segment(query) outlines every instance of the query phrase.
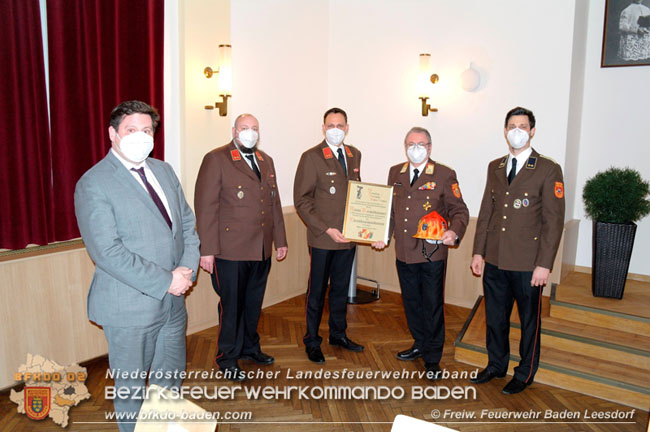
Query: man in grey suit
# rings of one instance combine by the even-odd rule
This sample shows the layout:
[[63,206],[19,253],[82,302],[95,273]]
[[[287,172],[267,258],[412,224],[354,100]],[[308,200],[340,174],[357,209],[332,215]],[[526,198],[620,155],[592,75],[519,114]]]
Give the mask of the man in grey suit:
[[[138,413],[142,402],[136,392],[142,390],[147,382],[167,387],[178,387],[181,383],[180,373],[185,370],[186,360],[185,336],[187,316],[184,294],[190,287],[195,276],[199,260],[199,240],[195,230],[195,216],[186,201],[180,184],[170,164],[148,157],[153,147],[153,136],[159,120],[157,110],[141,101],[127,101],[113,109],[108,130],[112,148],[104,158],[84,174],[77,184],[75,192],[75,209],[79,228],[87,250],[96,267],[88,298],[88,315],[90,320],[102,326],[108,343],[110,368],[116,372],[115,386],[129,397],[114,397],[114,408],[117,413]],[[118,424],[121,431],[132,431],[136,425],[126,419]]]

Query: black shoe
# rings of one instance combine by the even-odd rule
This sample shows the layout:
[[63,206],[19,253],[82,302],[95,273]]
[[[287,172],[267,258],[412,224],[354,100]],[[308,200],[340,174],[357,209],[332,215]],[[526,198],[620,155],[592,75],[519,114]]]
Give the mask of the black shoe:
[[254,361],[256,363],[262,365],[269,365],[274,363],[274,358],[260,351],[259,352],[248,354],[244,354],[239,358],[241,359]]
[[221,368],[222,372],[223,370],[223,375],[226,379],[237,382],[243,381],[246,379],[243,371],[237,366],[232,366],[230,367]]
[[398,352],[396,356],[399,360],[407,361],[411,361],[422,356],[421,352],[418,348],[412,347],[411,348],[403,351]]
[[317,363],[324,363],[325,359],[321,350],[320,347],[311,347],[307,346],[306,348],[306,352],[308,357],[310,361]]
[[441,379],[442,371],[439,365],[439,363],[425,363],[425,367],[427,371],[427,378],[432,381],[435,381]]
[[511,394],[516,394],[521,392],[531,383],[526,383],[517,379],[518,378],[513,378],[503,389],[501,393],[510,395]]
[[506,373],[500,374],[486,368],[479,372],[476,377],[471,379],[470,382],[475,384],[479,384],[486,383],[495,378],[501,378],[505,377]]
[[330,336],[329,339],[329,344],[331,345],[340,346],[350,351],[359,352],[364,351],[364,346],[357,344],[344,336],[340,338],[334,338]]

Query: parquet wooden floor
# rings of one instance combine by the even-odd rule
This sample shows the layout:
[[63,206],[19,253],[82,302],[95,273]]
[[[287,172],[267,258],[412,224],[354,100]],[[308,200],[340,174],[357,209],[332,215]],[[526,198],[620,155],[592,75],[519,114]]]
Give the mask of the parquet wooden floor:
[[[324,314],[321,335],[326,339],[322,347],[327,362],[320,366],[307,360],[301,340],[305,330],[304,317],[304,296],[299,296],[263,310],[259,328],[263,350],[275,358],[275,365],[258,367],[265,371],[279,371],[278,379],[253,379],[244,383],[243,387],[288,386],[371,386],[402,387],[406,394],[400,398],[347,400],[300,398],[295,395],[288,399],[250,399],[241,391],[234,400],[201,400],[195,401],[208,411],[251,412],[250,421],[221,421],[217,431],[277,431],[298,430],[321,431],[390,431],[394,416],[402,414],[430,421],[437,411],[441,413],[440,424],[461,431],[647,431],[648,413],[638,410],[624,423],[614,423],[596,419],[584,420],[585,412],[630,412],[631,408],[569,391],[535,383],[520,395],[506,396],[500,392],[508,379],[496,379],[484,385],[471,385],[466,379],[447,379],[434,383],[424,379],[305,379],[287,378],[300,372],[324,370],[329,371],[418,371],[423,369],[422,359],[406,362],[396,360],[395,353],[412,345],[399,294],[384,291],[380,300],[371,304],[348,306],[348,337],[365,345],[365,352],[353,353],[327,344],[327,309]],[[116,424],[80,423],[104,421],[104,412],[112,410],[112,401],[104,399],[104,387],[113,383],[105,378],[107,359],[103,358],[85,365],[90,373],[86,383],[93,397],[71,409],[69,431],[90,431],[117,430]],[[454,361],[454,342],[469,314],[469,309],[446,305],[446,340],[441,366],[449,372],[474,371],[473,367]],[[0,431],[58,431],[62,429],[50,420],[36,422],[16,413],[16,407],[8,398],[8,391],[0,394]],[[216,327],[188,336],[188,370],[211,370],[215,351]],[[475,389],[476,398],[435,400],[413,399],[410,394],[414,387],[431,385]],[[540,418],[527,423],[481,418],[483,410],[494,415],[512,412],[541,412]],[[578,411],[580,418],[571,423],[543,419],[546,410],[557,413]],[[229,387],[240,385],[221,380],[206,380],[195,379],[184,381],[187,386]],[[248,361],[240,361],[243,370],[257,370],[258,366]],[[476,415],[474,420],[450,418],[452,412],[461,415]]]

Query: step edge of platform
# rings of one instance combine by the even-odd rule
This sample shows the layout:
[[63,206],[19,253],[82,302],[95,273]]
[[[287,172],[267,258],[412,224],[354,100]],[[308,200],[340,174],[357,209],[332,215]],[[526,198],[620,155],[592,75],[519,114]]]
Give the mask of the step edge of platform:
[[[636,385],[623,382],[608,378],[599,377],[599,376],[560,366],[555,365],[540,361],[539,367],[559,373],[561,373],[588,380],[612,387],[626,390],[646,395],[650,395],[650,388],[641,387]],[[465,343],[461,341],[456,346],[457,348],[466,349],[487,355],[487,351],[485,348]],[[516,355],[510,354],[509,361],[520,362],[520,357]]]
[[462,341],[463,337],[465,336],[466,332],[470,325],[478,309],[483,298],[483,295],[479,295],[467,318],[456,339],[454,342],[454,346]]
[[[624,345],[616,344],[609,342],[600,341],[595,339],[578,336],[574,334],[561,332],[554,330],[544,329],[542,325],[541,333],[546,335],[570,340],[617,351],[621,351],[630,354],[650,358],[650,351],[634,348]],[[512,327],[520,329],[520,323],[516,322],[510,322]]]
[[581,310],[598,314],[601,314],[629,320],[642,322],[650,325],[650,318],[641,316],[628,314],[621,312],[598,308],[560,300],[556,298],[558,284],[553,284],[549,301],[550,306],[567,307],[567,308]]

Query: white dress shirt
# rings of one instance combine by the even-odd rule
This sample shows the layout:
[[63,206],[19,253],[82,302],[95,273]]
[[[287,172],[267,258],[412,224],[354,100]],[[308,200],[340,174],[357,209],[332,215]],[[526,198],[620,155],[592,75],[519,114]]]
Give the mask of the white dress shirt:
[[240,148],[235,144],[238,149],[239,152],[242,157],[253,171],[254,171],[251,161],[247,156],[252,156],[252,158],[258,169],[259,171],[259,164],[257,163],[257,159],[255,153],[256,152],[250,153],[246,153],[242,152]]
[[172,223],[173,223],[172,213],[171,213],[167,199],[163,190],[153,173],[146,163],[146,159],[139,164],[135,164],[121,157],[115,150],[111,148],[113,154],[125,167],[141,186],[147,193],[148,196],[149,193],[139,174],[135,171],[131,171],[131,167],[138,169],[144,166],[144,171],[148,182],[153,188],[158,195],[162,202]]
[[515,157],[511,153],[509,156],[506,168],[506,179],[510,172],[512,165],[512,160],[513,158],[517,159],[516,173],[517,175],[527,162],[529,158],[532,153],[532,146],[523,151]]
[[342,150],[343,157],[346,163],[346,167],[348,166],[347,161],[346,152],[343,143],[341,143],[338,147],[330,144],[326,139],[327,146],[328,145],[329,146],[334,156],[338,161],[338,149]]
[[425,160],[420,166],[416,167],[414,167],[412,163],[409,163],[410,177],[410,182],[412,182],[415,174],[413,170],[418,169],[418,178],[422,175],[423,171],[427,164]]

